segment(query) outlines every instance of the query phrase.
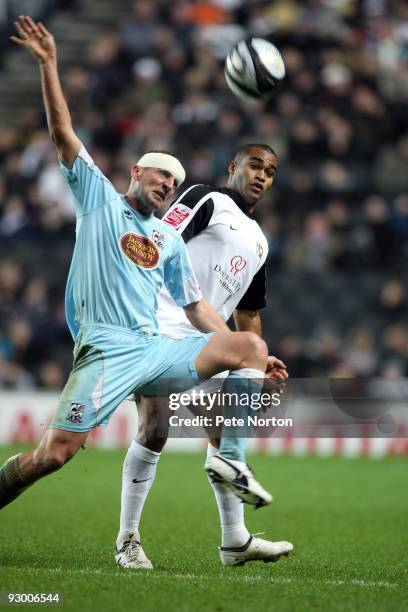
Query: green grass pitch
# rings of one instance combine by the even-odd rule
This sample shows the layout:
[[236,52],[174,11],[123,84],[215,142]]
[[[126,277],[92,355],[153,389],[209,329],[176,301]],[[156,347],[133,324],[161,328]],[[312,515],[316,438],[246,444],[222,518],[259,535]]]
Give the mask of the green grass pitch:
[[[99,451],[88,448],[61,471],[41,481],[14,503],[0,513],[0,592],[41,592],[60,591],[63,595],[62,609],[96,611],[135,610],[148,611],[225,612],[269,610],[280,611],[314,610],[331,611],[394,611],[408,609],[408,493],[407,460],[400,458],[374,459],[308,458],[253,456],[251,462],[260,480],[272,490],[275,500],[270,507],[255,511],[247,509],[247,523],[252,532],[264,531],[269,539],[289,539],[296,546],[293,555],[274,564],[252,563],[236,568],[223,568],[218,560],[219,531],[217,510],[202,467],[203,455],[163,454],[159,464],[158,475],[147,502],[141,528],[144,548],[154,565],[155,570],[134,572],[116,569],[113,553],[118,521],[121,467],[124,451]],[[2,446],[0,450],[0,464],[19,449]]]

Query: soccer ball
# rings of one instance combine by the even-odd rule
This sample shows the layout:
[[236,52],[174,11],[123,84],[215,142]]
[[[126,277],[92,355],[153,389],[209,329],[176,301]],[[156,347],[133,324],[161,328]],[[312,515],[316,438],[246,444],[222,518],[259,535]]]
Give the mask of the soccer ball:
[[252,38],[248,40],[240,41],[230,52],[225,63],[225,77],[228,85],[232,92],[241,98],[263,99],[268,100],[275,94],[280,83],[285,75],[285,66],[280,52],[272,43],[260,38]]

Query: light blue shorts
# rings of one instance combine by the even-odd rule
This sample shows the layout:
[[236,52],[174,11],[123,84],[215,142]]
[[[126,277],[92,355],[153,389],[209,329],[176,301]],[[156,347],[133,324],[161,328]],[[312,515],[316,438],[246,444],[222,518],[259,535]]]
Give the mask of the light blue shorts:
[[62,393],[57,411],[48,428],[79,432],[86,432],[100,425],[106,425],[114,411],[125,398],[134,393],[149,395],[166,395],[188,389],[200,383],[194,363],[197,356],[210,340],[212,334],[201,334],[177,340],[146,332],[134,332],[123,329],[96,325],[83,325],[79,331],[74,348],[74,365],[66,385]]

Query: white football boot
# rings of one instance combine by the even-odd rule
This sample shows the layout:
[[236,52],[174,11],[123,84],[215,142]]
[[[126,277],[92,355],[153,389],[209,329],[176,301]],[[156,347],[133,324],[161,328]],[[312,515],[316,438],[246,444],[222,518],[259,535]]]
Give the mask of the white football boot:
[[268,541],[251,535],[246,544],[241,547],[222,547],[219,549],[221,562],[224,566],[237,566],[242,565],[249,561],[262,561],[266,563],[278,561],[282,556],[288,556],[293,549],[293,544],[285,541],[276,542]]
[[243,462],[224,458],[219,453],[207,458],[204,468],[207,473],[214,481],[223,483],[235,493],[243,502],[254,505],[258,508],[259,507],[268,505],[273,500],[272,495],[265,490],[255,478],[250,468]]
[[151,562],[146,556],[140,542],[140,536],[137,532],[133,534],[129,533],[120,549],[116,549],[115,556],[116,563],[119,567],[131,569],[153,569],[153,566]]

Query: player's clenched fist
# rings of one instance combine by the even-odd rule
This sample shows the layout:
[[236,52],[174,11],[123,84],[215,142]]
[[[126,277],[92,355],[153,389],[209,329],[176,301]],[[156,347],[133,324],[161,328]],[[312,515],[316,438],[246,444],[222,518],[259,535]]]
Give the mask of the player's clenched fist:
[[18,34],[18,36],[12,36],[10,40],[19,45],[26,46],[41,63],[56,58],[56,47],[54,38],[41,22],[35,23],[30,16],[20,15],[19,20],[14,23]]

